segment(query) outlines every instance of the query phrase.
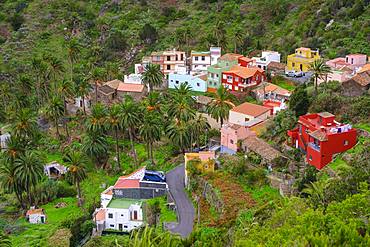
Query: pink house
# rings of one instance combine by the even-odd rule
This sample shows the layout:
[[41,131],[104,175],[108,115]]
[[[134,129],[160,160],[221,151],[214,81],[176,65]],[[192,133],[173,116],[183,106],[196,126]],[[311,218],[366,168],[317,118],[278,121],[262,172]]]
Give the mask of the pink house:
[[235,124],[224,124],[221,129],[221,153],[235,154],[238,151],[239,147],[238,142],[239,142],[250,136],[256,136],[255,132],[251,131],[248,127]]

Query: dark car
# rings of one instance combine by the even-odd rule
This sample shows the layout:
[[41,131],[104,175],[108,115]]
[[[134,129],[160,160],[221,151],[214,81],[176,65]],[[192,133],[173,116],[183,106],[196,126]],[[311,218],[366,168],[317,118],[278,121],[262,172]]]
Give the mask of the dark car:
[[157,171],[153,171],[147,170],[145,173],[143,180],[147,181],[160,182],[166,182],[166,178],[163,172]]

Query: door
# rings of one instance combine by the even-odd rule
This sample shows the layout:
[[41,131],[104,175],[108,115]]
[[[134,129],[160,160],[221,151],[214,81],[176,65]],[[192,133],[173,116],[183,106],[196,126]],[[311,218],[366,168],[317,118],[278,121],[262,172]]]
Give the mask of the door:
[[122,231],[123,229],[123,225],[121,224],[119,224],[119,231]]
[[300,71],[303,71],[303,66],[304,65],[300,64]]
[[45,223],[45,217],[43,216],[41,216],[41,223]]
[[138,217],[137,212],[138,211],[134,211],[134,213],[133,220],[137,220]]

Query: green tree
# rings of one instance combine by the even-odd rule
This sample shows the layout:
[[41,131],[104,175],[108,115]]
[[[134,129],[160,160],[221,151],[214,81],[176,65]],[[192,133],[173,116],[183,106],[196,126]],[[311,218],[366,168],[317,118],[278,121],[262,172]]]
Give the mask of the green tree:
[[314,78],[315,94],[316,96],[318,93],[318,78],[323,79],[329,74],[331,70],[329,66],[327,65],[323,59],[319,59],[310,64],[310,70],[312,70]]
[[104,168],[108,158],[108,146],[109,146],[105,136],[100,134],[96,132],[91,132],[86,135],[85,136],[83,140],[83,149],[86,154],[94,161],[95,165],[99,168],[103,167]]
[[12,134],[19,139],[22,143],[27,143],[35,141],[35,139],[38,133],[38,126],[34,112],[30,109],[28,108],[24,108],[17,111],[17,112],[12,120]]
[[162,131],[162,120],[160,116],[157,112],[150,112],[146,114],[144,114],[143,119],[139,128],[139,133],[142,139],[146,142],[148,155],[148,159],[150,159],[152,164],[153,162],[154,164],[153,153],[153,143],[160,140]]
[[76,96],[81,97],[83,104],[83,112],[85,116],[86,114],[86,106],[85,99],[86,101],[86,96],[88,96],[90,91],[91,87],[87,79],[83,78],[80,78],[80,79],[76,81],[75,86],[75,90]]
[[234,99],[232,95],[222,86],[220,86],[217,90],[216,95],[215,93],[214,98],[207,106],[207,110],[208,114],[218,121],[220,122],[221,126],[222,126],[224,122],[228,117],[229,111],[235,106],[233,102]]
[[175,144],[182,152],[183,153],[185,153],[186,149],[190,146],[191,138],[191,134],[189,122],[181,121],[183,120],[173,119],[169,126],[167,126],[166,131],[167,135],[174,145]]
[[135,164],[138,165],[137,157],[136,152],[134,145],[134,131],[136,126],[140,125],[141,119],[140,109],[138,104],[135,102],[131,96],[126,96],[123,101],[120,105],[120,109],[121,125],[127,128],[130,140],[131,148],[131,150],[133,154]]
[[101,134],[105,133],[107,126],[107,115],[108,113],[106,108],[103,104],[99,103],[98,103],[94,105],[93,106],[91,110],[91,114],[87,119],[86,126],[88,131],[96,133]]
[[295,112],[295,113],[297,117],[302,115],[306,114],[310,105],[309,99],[307,94],[305,86],[304,85],[296,88],[290,98],[289,103],[289,109]]
[[181,83],[180,87],[175,89],[170,95],[170,97],[168,109],[168,114],[170,117],[185,121],[190,121],[188,120],[194,119],[195,115],[194,102],[195,104],[193,97],[192,99],[191,91],[189,86]]
[[199,114],[198,113],[194,120],[193,118],[189,123],[189,124],[191,127],[192,139],[196,140],[197,146],[199,149],[200,145],[200,137],[202,134],[210,129],[210,126],[207,120],[203,115]]
[[86,177],[86,170],[85,165],[87,162],[83,153],[76,151],[71,151],[66,154],[64,159],[66,163],[68,166],[68,171],[67,176],[69,176],[74,184],[75,184],[77,191],[78,202],[78,206],[82,206],[83,201],[81,191],[80,184]]
[[0,247],[11,247],[12,245],[10,240],[8,236],[3,233],[3,231],[0,231]]
[[60,118],[64,116],[64,105],[62,99],[58,96],[53,96],[50,101],[47,105],[45,111],[46,116],[51,119],[52,119],[56,128],[56,133],[57,131],[58,138],[60,138],[59,126],[59,122]]
[[150,63],[145,67],[145,69],[142,75],[142,79],[143,83],[147,84],[150,90],[151,91],[152,91],[154,87],[158,87],[162,85],[163,83],[164,76],[161,70],[160,71],[160,67],[158,64],[154,64]]
[[68,60],[70,65],[70,81],[72,84],[73,80],[73,77],[74,63],[76,63],[81,52],[81,46],[79,42],[76,38],[72,38],[72,39],[68,41],[66,45],[67,47]]
[[22,186],[25,190],[28,196],[28,204],[32,206],[32,195],[31,191],[32,191],[43,176],[43,160],[41,159],[39,154],[34,151],[28,150],[18,158],[15,162],[15,172]]

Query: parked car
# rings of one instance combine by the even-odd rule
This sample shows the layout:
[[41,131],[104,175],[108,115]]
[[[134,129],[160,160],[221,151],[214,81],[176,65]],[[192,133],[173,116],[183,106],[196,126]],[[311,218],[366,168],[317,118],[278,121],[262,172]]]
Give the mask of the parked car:
[[146,170],[143,180],[147,181],[160,182],[166,182],[166,178],[164,173],[160,171],[156,171]]
[[286,71],[286,76],[291,77],[300,77],[305,76],[305,73],[301,71]]

